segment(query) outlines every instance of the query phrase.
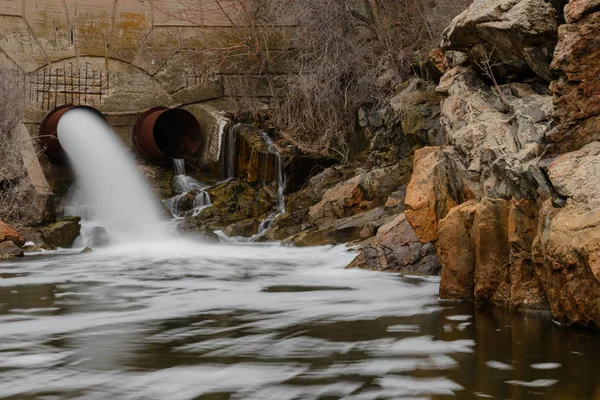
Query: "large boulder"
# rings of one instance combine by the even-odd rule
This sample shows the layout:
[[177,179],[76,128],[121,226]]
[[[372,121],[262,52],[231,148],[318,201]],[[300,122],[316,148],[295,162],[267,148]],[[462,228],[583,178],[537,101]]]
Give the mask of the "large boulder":
[[503,81],[535,75],[549,82],[552,78],[550,68],[553,53],[556,43],[559,14],[551,2],[543,0],[475,0],[468,9],[455,18],[443,34],[442,46],[443,50],[454,50],[468,53],[473,61],[483,68],[491,67],[496,78]]
[[441,265],[432,244],[428,243],[423,244],[417,238],[413,229],[408,222],[404,214],[400,214],[391,221],[379,228],[376,235],[364,243],[361,251],[355,259],[349,264],[348,268],[360,267],[364,269],[422,275],[438,275],[441,269]]
[[71,246],[73,242],[79,235],[81,228],[80,222],[82,218],[75,216],[69,216],[60,219],[56,222],[41,229],[41,235],[46,243],[52,246],[65,248]]
[[600,75],[600,34],[600,8],[597,0],[571,0],[567,14],[567,24],[561,25],[558,31],[559,38],[552,64],[552,68],[560,74],[560,78],[552,83],[552,89],[555,95],[556,118],[558,123],[557,127],[547,137],[551,145],[549,150],[553,154],[563,153],[579,149],[586,144],[600,139],[600,83],[598,79]]

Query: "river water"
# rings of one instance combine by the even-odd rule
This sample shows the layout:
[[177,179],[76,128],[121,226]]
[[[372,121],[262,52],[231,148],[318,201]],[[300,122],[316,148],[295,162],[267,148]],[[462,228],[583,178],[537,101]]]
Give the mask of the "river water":
[[5,399],[359,399],[409,399],[482,398],[517,399],[533,398],[576,399],[600,398],[600,387],[594,366],[600,343],[595,335],[555,326],[547,317],[512,315],[495,307],[477,308],[467,303],[446,304],[438,302],[438,280],[343,269],[353,256],[343,248],[290,248],[261,244],[237,245],[210,245],[181,240],[125,245],[82,254],[69,250],[26,256],[24,260],[0,263],[0,398]]

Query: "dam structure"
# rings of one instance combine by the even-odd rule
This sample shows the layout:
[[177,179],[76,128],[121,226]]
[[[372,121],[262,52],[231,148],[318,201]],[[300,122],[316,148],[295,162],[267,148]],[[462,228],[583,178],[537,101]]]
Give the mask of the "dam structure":
[[[269,86],[250,57],[238,57],[241,61],[220,63],[217,70],[207,73],[205,58],[210,50],[235,47],[247,25],[237,2],[208,0],[185,2],[169,0],[0,0],[0,67],[15,70],[23,89],[27,105],[23,122],[31,137],[38,136],[43,119],[54,111],[66,106],[85,106],[93,108],[103,114],[115,133],[131,148],[136,140],[132,135],[135,123],[143,114],[156,107],[181,108],[190,113],[198,120],[202,134],[194,154],[190,156],[198,167],[211,171],[217,169],[222,130],[224,126],[223,113],[231,108],[228,99],[235,98],[240,87],[251,87],[254,96],[266,98],[270,96]],[[276,49],[286,26],[274,26],[268,46]]]

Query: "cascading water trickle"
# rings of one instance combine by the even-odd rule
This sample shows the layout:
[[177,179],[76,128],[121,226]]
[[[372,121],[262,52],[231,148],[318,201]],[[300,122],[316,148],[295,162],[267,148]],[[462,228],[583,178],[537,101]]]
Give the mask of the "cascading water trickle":
[[225,180],[236,176],[237,172],[236,170],[237,166],[237,152],[236,150],[237,134],[241,125],[242,124],[238,123],[233,126],[229,128],[226,135],[224,136],[223,153],[221,169],[221,178]]
[[260,224],[256,234],[252,237],[255,239],[264,235],[272,226],[274,221],[277,217],[285,212],[285,200],[284,196],[285,184],[285,179],[281,157],[276,147],[270,137],[262,130],[261,133],[263,140],[267,146],[269,152],[275,155],[277,160],[277,193],[276,212],[271,214]]
[[125,240],[144,240],[163,237],[167,235],[159,205],[149,187],[138,172],[132,159],[118,139],[114,136],[106,122],[90,111],[80,108],[74,108],[63,115],[58,124],[58,137],[75,171],[78,186],[89,213],[87,217],[93,221],[94,225],[105,228],[109,237]]
[[208,193],[204,190],[207,186],[202,184],[190,176],[185,175],[185,161],[182,159],[173,159],[174,170],[176,175],[173,178],[173,187],[178,194],[168,199],[164,200],[164,204],[175,218],[182,218],[192,216],[197,216],[205,208],[212,204]]
[[175,172],[176,175],[186,175],[185,164],[185,160],[183,159],[172,159]]

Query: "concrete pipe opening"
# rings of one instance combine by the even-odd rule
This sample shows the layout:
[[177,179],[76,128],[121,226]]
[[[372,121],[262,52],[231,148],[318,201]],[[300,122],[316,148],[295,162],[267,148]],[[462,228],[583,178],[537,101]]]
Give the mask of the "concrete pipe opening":
[[190,112],[179,108],[155,107],[144,113],[135,123],[132,134],[134,145],[141,155],[148,160],[157,164],[165,163],[173,159],[181,159],[192,156],[201,145],[201,130],[199,122]]
[[105,120],[104,115],[99,111],[93,107],[77,105],[64,105],[56,108],[47,114],[42,121],[38,133],[38,137],[46,153],[54,163],[60,165],[66,163],[67,159],[67,156],[58,139],[57,128],[60,118],[68,111],[75,108],[82,108],[87,109],[95,113]]

